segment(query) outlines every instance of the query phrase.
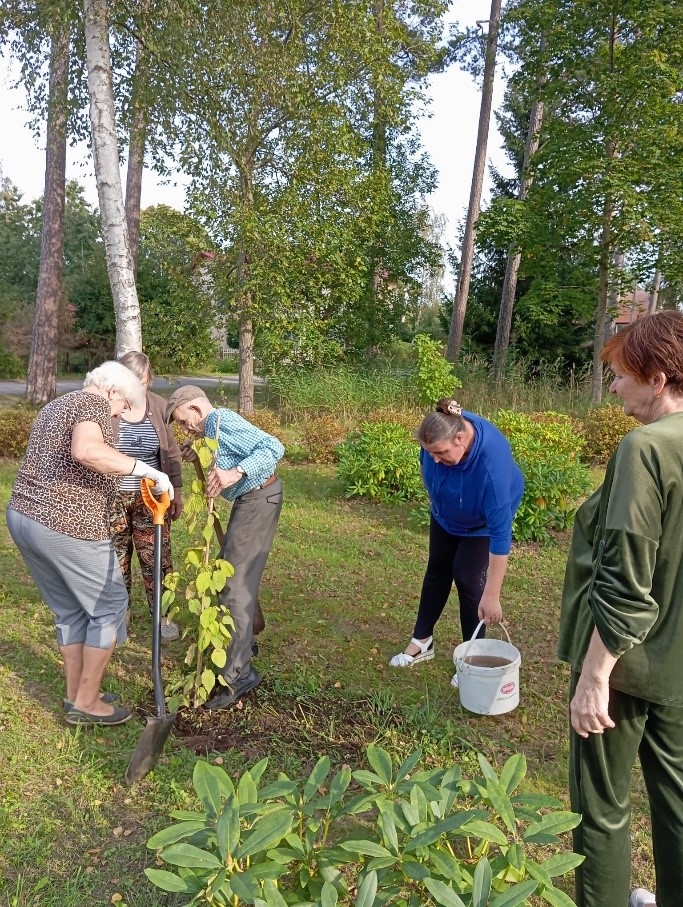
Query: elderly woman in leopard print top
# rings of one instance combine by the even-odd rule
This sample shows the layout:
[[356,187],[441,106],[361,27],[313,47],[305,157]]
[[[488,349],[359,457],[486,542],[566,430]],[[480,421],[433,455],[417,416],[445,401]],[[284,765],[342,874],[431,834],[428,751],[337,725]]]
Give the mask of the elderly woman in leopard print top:
[[109,515],[119,476],[131,474],[154,479],[156,491],[174,492],[167,475],[115,450],[110,418],[145,400],[145,390],[138,378],[118,362],[107,362],[86,375],[84,389],[64,395],[47,404],[36,419],[7,510],[7,526],[41,594],[54,615],[57,639],[63,659],[66,679],[65,717],[69,724],[120,724],[130,718],[130,711],[117,705],[113,694],[101,693],[101,681],[116,644],[126,640],[125,615],[128,597],[109,532]]

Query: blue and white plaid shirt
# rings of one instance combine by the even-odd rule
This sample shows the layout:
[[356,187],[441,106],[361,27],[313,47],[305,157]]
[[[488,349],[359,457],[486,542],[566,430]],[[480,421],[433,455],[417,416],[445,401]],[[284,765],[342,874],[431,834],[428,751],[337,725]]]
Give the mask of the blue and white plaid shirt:
[[239,466],[246,474],[240,481],[221,492],[222,496],[231,501],[259,486],[272,476],[278,462],[284,454],[285,448],[278,439],[256,427],[239,415],[228,409],[215,409],[207,416],[205,424],[205,438],[216,438],[216,429],[217,423],[219,428],[218,446],[216,464],[219,468],[228,470]]

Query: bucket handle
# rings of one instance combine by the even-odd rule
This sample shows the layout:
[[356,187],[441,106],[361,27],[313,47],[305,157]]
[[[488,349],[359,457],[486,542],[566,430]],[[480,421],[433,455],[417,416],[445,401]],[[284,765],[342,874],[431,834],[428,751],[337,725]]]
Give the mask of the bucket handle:
[[[480,629],[485,622],[484,620],[481,620],[477,626],[470,640],[463,656],[457,661],[464,662],[468,655],[471,646],[473,642],[475,642]],[[508,643],[512,645],[510,637],[504,623],[497,624],[503,629],[507,638]]]

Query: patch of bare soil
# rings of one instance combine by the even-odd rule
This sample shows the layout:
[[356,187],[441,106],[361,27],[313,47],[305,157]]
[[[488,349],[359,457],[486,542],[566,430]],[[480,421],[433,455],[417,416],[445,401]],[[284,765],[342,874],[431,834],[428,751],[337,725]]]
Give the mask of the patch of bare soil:
[[363,759],[366,746],[376,737],[376,730],[368,719],[367,703],[330,695],[326,691],[306,697],[275,694],[261,688],[246,695],[232,707],[222,710],[180,709],[173,730],[174,738],[199,755],[237,750],[249,762],[280,752],[307,761],[326,752],[334,763],[359,764]]

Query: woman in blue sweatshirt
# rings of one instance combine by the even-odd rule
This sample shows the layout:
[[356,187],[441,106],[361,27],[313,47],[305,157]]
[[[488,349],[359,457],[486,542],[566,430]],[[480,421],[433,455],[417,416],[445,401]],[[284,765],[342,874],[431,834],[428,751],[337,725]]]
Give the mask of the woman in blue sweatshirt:
[[429,413],[418,428],[416,436],[421,445],[420,458],[422,476],[431,504],[429,555],[413,637],[405,650],[392,658],[389,664],[394,667],[408,667],[434,658],[433,628],[441,615],[454,582],[458,592],[463,640],[471,639],[480,620],[497,625],[502,619],[500,596],[511,546],[513,517],[524,493],[524,479],[505,436],[489,421],[466,411],[453,399],[447,398],[437,403],[435,412]]

